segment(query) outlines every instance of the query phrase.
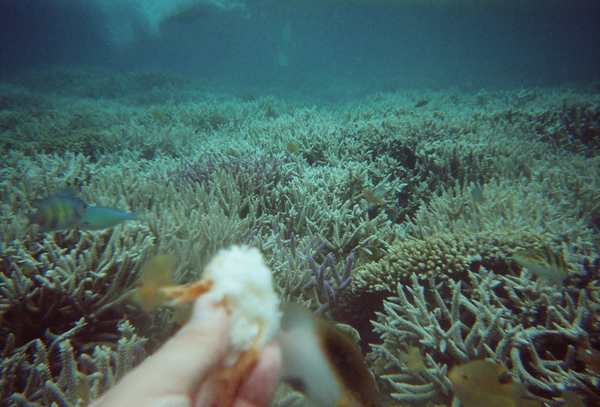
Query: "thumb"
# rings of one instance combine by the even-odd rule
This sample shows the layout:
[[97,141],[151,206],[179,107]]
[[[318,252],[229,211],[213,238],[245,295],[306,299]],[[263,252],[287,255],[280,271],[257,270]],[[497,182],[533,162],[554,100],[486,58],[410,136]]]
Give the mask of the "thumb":
[[206,298],[201,298],[196,301],[190,320],[154,354],[150,356],[137,367],[124,377],[122,381],[113,389],[101,401],[105,403],[99,405],[114,406],[110,402],[112,396],[114,401],[133,400],[153,400],[166,396],[179,396],[192,397],[194,392],[203,380],[219,363],[227,351],[228,339],[229,319],[224,309],[208,302]]
[[[190,320],[172,337],[168,340],[158,352],[148,358],[140,367],[144,372],[145,381],[153,392],[164,391],[171,393],[191,393],[203,379],[220,361],[227,352],[229,320],[224,308],[213,305],[205,298],[201,298],[196,301]],[[152,382],[148,379],[152,375]]]

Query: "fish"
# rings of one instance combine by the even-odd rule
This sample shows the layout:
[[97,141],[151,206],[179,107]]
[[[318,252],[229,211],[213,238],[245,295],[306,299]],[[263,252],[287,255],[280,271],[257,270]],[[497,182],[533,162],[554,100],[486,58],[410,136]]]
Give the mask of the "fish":
[[540,278],[552,284],[562,284],[572,270],[572,269],[565,259],[563,250],[558,255],[547,247],[538,250],[522,251],[516,252],[511,256],[512,260],[536,275]]
[[136,304],[145,312],[149,313],[161,306],[165,306],[172,309],[171,319],[179,325],[183,325],[189,318],[191,314],[193,302],[211,286],[203,281],[180,285],[176,285],[174,277],[176,269],[177,260],[175,256],[168,254],[158,254],[153,257],[142,265],[141,275],[138,281],[137,286],[132,293],[130,299]]
[[125,221],[137,220],[137,215],[133,213],[112,208],[96,206],[88,206],[82,214],[78,224],[80,228],[88,230],[99,230],[115,226]]
[[72,190],[68,189],[36,201],[32,204],[36,210],[34,214],[30,217],[30,223],[37,224],[42,232],[48,232],[74,228],[77,226],[88,206],[86,202],[76,196]]
[[286,148],[287,152],[291,154],[297,154],[299,153],[301,149],[301,145],[299,143],[292,141],[291,141],[287,144]]
[[278,340],[281,346],[283,367],[282,379],[292,387],[303,394],[317,407],[379,407],[383,406],[382,399],[374,379],[367,367],[362,354],[356,343],[349,336],[338,330],[334,324],[316,317],[297,304],[287,304],[282,308],[283,313]]
[[361,193],[362,197],[370,204],[374,206],[382,206],[386,203],[385,199],[385,195],[387,191],[385,185],[382,183],[372,189],[368,188],[364,188]]
[[415,104],[415,108],[418,108],[426,106],[429,102],[429,100],[425,99],[420,99],[422,100],[418,100]]
[[150,312],[165,302],[166,298],[162,291],[163,287],[172,285],[174,281],[174,275],[176,268],[176,258],[172,255],[164,254],[160,254],[152,257],[151,259],[144,263],[141,269],[141,275],[136,288],[133,293],[133,301],[137,304],[146,312]]
[[529,399],[525,386],[512,380],[508,370],[503,366],[497,363],[486,360],[476,360],[455,366],[449,372],[448,377],[452,383],[455,396],[459,399],[463,407],[541,407],[542,403],[536,400]]
[[414,372],[421,372],[427,369],[426,367],[424,359],[420,351],[419,347],[415,346],[410,346],[406,352],[401,352],[400,357],[401,361],[406,365],[408,369]]
[[65,190],[34,202],[33,206],[36,210],[29,220],[31,224],[37,224],[42,232],[48,232],[72,229],[97,230],[112,227],[122,222],[130,220],[136,220],[137,216],[132,213],[111,208],[95,206],[90,205],[80,198],[75,195],[74,191],[70,189]]

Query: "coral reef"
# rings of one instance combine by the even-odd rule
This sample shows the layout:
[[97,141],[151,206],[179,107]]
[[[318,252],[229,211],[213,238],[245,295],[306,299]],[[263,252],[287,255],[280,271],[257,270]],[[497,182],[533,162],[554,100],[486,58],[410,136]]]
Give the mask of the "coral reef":
[[431,277],[441,280],[459,280],[466,277],[469,271],[483,265],[492,269],[508,269],[507,263],[512,253],[524,250],[530,250],[543,247],[548,241],[536,234],[499,231],[495,233],[481,233],[463,236],[456,234],[436,234],[420,239],[408,238],[395,244],[384,258],[377,262],[366,264],[354,274],[353,292],[359,297],[361,292],[392,292],[398,283],[407,283],[413,274],[417,275],[420,280],[427,280]]
[[0,262],[0,324],[2,363],[2,379],[0,387],[0,400],[11,405],[50,405],[54,402],[67,406],[83,405],[103,392],[143,357],[145,340],[135,334],[133,327],[124,317],[139,318],[140,312],[127,307],[125,303],[135,282],[138,266],[152,249],[153,241],[146,228],[134,226],[123,229],[110,229],[96,234],[74,231],[29,237],[23,241],[14,240],[3,246]]
[[[145,260],[159,253],[176,257],[175,282],[195,281],[215,252],[234,243],[259,247],[272,273],[281,300],[299,302],[328,318],[351,324],[345,328],[357,336],[386,392],[402,402],[453,403],[453,392],[447,374],[452,367],[487,356],[509,369],[514,379],[545,400],[557,404],[566,391],[574,391],[592,403],[597,395],[597,375],[580,355],[598,350],[598,261],[581,259],[597,252],[600,227],[600,177],[597,134],[598,95],[566,89],[531,89],[523,91],[427,91],[379,94],[334,106],[253,95],[232,97],[180,79],[151,74],[116,75],[52,70],[28,73],[14,83],[0,85],[0,250],[0,323],[2,362],[0,405],[79,405],[96,397],[142,357],[142,347],[151,351],[175,328],[164,308],[144,317],[127,299]],[[36,200],[70,187],[88,203],[136,212],[140,221],[97,232],[65,231],[41,234],[28,223]],[[545,247],[566,253],[569,265],[576,269],[559,290],[511,261],[512,254]],[[425,367],[416,371],[406,363],[405,353],[417,348]],[[301,396],[284,390],[278,405],[302,405]]]
[[152,239],[143,228],[132,227],[121,233],[102,232],[98,235],[76,231],[63,234],[48,235],[44,238],[21,242],[14,241],[3,248],[0,263],[0,306],[2,346],[7,345],[3,342],[12,334],[14,346],[20,346],[29,341],[43,336],[46,331],[60,333],[70,329],[78,320],[85,325],[70,339],[80,346],[119,338],[110,332],[116,330],[116,324],[126,312],[122,306],[134,284],[139,265],[152,247]]
[[[589,339],[598,334],[600,304],[592,301],[589,289],[557,290],[541,281],[534,281],[526,272],[518,275],[502,276],[481,268],[478,272],[470,272],[468,282],[453,282],[450,287],[436,282],[434,277],[430,277],[427,290],[416,274],[412,274],[410,285],[398,285],[394,296],[386,299],[383,312],[378,313],[375,330],[382,338],[383,343],[373,345],[372,359],[390,388],[392,397],[397,400],[413,402],[450,400],[452,396],[452,387],[447,377],[448,369],[454,365],[487,357],[501,363],[509,368],[513,379],[526,385],[530,392],[549,401],[567,391],[575,391],[589,400],[598,400],[600,395],[598,391],[599,377],[577,360],[576,353],[591,346]],[[422,371],[412,371],[402,360],[402,352],[412,345],[418,347],[424,358],[426,368]],[[593,278],[598,283],[598,275]]]
[[[359,316],[364,319],[372,318],[373,312],[381,308],[381,299],[393,292],[398,283],[408,283],[413,273],[426,282],[432,275],[438,281],[452,280],[457,281],[466,279],[469,271],[477,270],[481,265],[503,275],[512,269],[510,258],[515,252],[536,250],[546,246],[559,250],[566,246],[572,252],[587,253],[593,249],[597,241],[593,227],[593,218],[587,200],[580,200],[565,187],[563,194],[556,194],[557,180],[538,181],[525,179],[517,181],[492,181],[483,185],[478,184],[456,185],[443,191],[418,210],[410,221],[405,222],[404,236],[393,244],[380,260],[366,263],[356,269],[351,288],[351,294],[344,297],[344,314],[351,318],[347,322],[364,326],[366,322],[357,320]],[[371,299],[365,308],[365,298]]]
[[87,325],[82,318],[74,327],[58,335],[53,335],[48,332],[45,338],[37,338],[19,347],[15,347],[15,336],[11,333],[7,338],[7,342],[2,350],[0,389],[0,400],[10,406],[45,406],[56,405],[72,407],[86,405],[112,386],[120,378],[144,358],[145,354],[144,347],[145,340],[136,334],[132,325],[126,321],[120,323],[115,327],[120,334],[120,338],[113,346],[97,345],[85,352],[77,352],[70,339]]
[[352,280],[352,271],[354,260],[354,256],[352,252],[341,266],[337,264],[335,255],[331,252],[327,254],[321,264],[316,263],[315,257],[320,253],[318,249],[316,255],[310,258],[310,267],[312,274],[310,281],[303,287],[304,290],[309,289],[314,289],[314,295],[319,305],[316,311],[317,314],[321,314],[328,310],[336,308],[338,295],[349,286]]

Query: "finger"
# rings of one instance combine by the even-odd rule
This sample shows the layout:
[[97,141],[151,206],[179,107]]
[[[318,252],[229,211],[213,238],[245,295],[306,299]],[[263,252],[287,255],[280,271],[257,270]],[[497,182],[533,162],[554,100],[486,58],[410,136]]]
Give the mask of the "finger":
[[264,349],[256,366],[253,370],[248,379],[241,389],[235,407],[261,407],[269,405],[279,382],[279,377],[282,361],[281,351],[278,344],[272,343]]
[[198,388],[196,393],[193,397],[193,407],[201,407],[214,406],[214,402],[218,399],[219,389],[219,384],[218,375],[213,374],[207,377]]
[[[149,357],[140,368],[144,370],[141,374],[148,386],[155,391],[163,391],[182,393],[190,393],[198,386],[201,381],[219,362],[225,356],[228,342],[227,338],[229,323],[227,315],[224,309],[209,303],[204,297],[196,301],[190,321],[183,327],[155,354]],[[152,380],[148,379],[152,374]]]
[[225,355],[227,349],[229,321],[226,313],[223,308],[209,303],[203,297],[196,301],[192,315],[188,322],[154,354],[150,356],[141,364],[133,370],[111,391],[118,396],[118,400],[155,399],[168,395],[180,395],[190,397],[208,373],[214,369]]

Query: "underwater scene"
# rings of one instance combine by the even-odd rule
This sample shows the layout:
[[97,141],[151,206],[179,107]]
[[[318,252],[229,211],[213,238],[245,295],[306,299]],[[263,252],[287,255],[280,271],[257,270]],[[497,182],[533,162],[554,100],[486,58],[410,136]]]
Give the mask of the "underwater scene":
[[[128,405],[323,407],[425,406],[434,407],[600,406],[600,3],[583,0],[2,0],[0,8],[0,406],[102,407]],[[200,318],[199,336],[228,355],[212,362],[207,377],[191,379],[160,359]],[[178,404],[137,397],[136,380],[146,389],[159,375],[165,382],[180,375],[209,396],[191,396],[188,387]],[[266,397],[240,400],[267,353],[276,353],[273,388]],[[232,322],[224,342],[216,339],[224,320]],[[211,314],[195,305],[211,297]],[[195,352],[221,354],[199,344]],[[176,360],[195,359],[190,352]]]

